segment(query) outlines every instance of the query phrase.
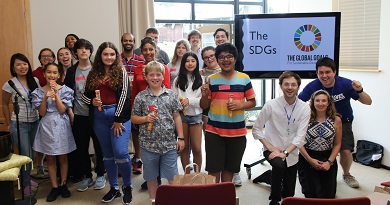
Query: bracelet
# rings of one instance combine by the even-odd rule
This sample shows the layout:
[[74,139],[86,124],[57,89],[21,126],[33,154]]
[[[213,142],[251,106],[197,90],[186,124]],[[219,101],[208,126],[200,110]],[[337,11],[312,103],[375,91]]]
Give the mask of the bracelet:
[[358,93],[362,93],[363,92],[363,88],[359,91],[355,91]]
[[184,138],[176,138],[179,140],[183,140],[184,142]]
[[332,161],[328,159],[327,162],[329,162],[329,163],[332,167],[333,163]]

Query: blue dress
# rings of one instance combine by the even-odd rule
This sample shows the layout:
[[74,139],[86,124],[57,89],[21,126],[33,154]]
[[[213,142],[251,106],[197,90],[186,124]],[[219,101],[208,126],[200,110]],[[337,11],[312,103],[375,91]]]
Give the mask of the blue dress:
[[[66,112],[64,114],[60,114],[55,102],[49,97],[47,100],[46,113],[40,121],[34,142],[33,147],[35,151],[49,155],[61,155],[69,153],[75,150],[76,146],[72,132],[69,118]],[[68,87],[63,85],[61,89],[57,91],[61,99],[66,108],[72,107],[73,98],[73,90]],[[41,104],[46,92],[43,88],[38,88],[32,92],[32,102],[33,106],[37,109]]]

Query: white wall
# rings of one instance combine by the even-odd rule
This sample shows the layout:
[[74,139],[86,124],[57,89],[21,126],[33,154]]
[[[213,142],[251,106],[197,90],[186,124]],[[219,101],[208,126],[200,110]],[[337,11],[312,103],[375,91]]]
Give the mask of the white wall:
[[47,47],[51,49],[56,53],[60,47],[64,47],[65,43],[65,38],[67,34],[72,33],[76,34],[78,37],[87,39],[93,44],[95,52],[100,44],[106,41],[112,41],[119,49],[120,37],[119,32],[118,9],[118,1],[110,0],[111,1],[103,0],[32,0],[30,1],[33,47],[33,56],[34,68],[40,66],[38,58],[39,51],[43,48]]

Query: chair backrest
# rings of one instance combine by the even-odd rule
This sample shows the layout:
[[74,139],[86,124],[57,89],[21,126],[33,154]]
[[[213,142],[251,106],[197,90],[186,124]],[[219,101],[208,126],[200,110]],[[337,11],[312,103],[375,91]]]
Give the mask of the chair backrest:
[[344,198],[327,199],[317,198],[308,198],[290,197],[286,197],[281,203],[281,205],[370,205],[371,203],[370,199],[367,197]]
[[157,189],[155,203],[155,205],[180,205],[184,204],[189,205],[200,205],[198,204],[207,205],[214,205],[218,204],[229,205],[236,205],[236,196],[235,187],[233,183],[229,182],[212,184],[202,185],[185,186],[169,185],[160,185]]

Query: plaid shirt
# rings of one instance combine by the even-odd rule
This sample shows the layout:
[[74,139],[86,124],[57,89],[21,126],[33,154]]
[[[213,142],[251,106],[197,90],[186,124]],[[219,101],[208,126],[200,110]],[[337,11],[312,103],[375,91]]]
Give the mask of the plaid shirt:
[[143,91],[142,91],[136,96],[132,110],[132,115],[145,116],[152,112],[147,108],[150,106],[155,106],[158,108],[157,113],[157,120],[153,123],[152,130],[148,131],[147,129],[148,123],[144,123],[139,125],[139,132],[140,130],[139,139],[140,147],[152,152],[163,154],[171,150],[176,149],[175,123],[173,117],[173,113],[182,110],[178,95],[172,90],[168,89],[163,86],[162,93],[158,96],[154,95],[148,87]]

